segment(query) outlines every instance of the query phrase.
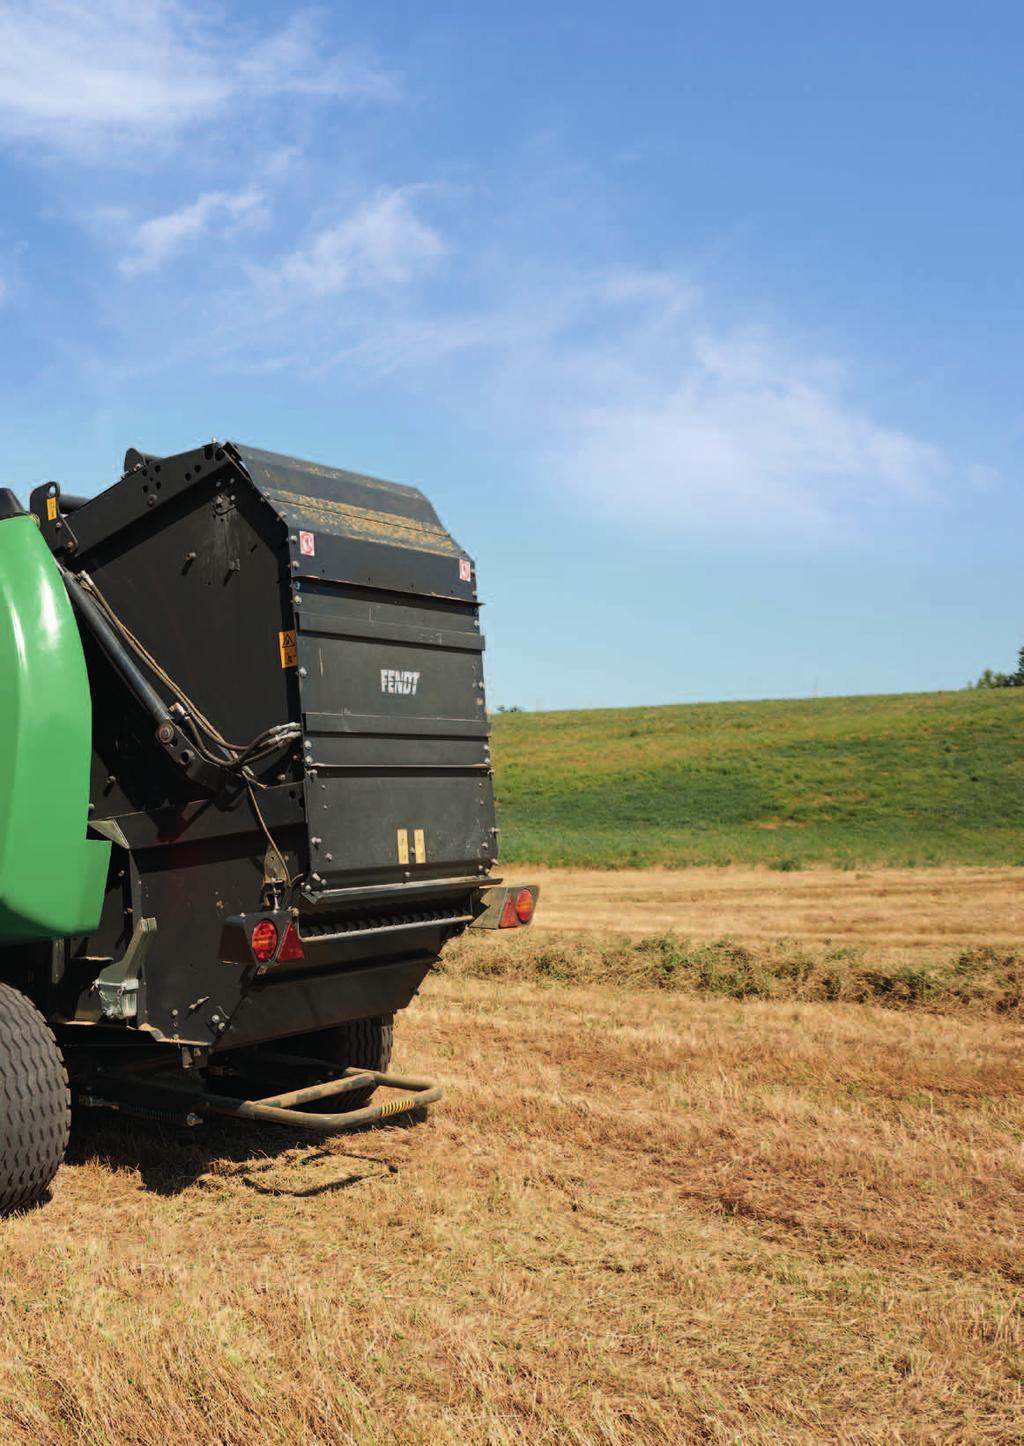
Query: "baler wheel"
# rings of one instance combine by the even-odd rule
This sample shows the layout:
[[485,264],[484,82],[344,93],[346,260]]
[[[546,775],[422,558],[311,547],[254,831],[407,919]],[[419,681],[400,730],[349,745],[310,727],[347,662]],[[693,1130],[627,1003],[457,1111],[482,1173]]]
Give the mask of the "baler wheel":
[[[293,1054],[307,1055],[311,1058],[327,1061],[341,1069],[356,1067],[386,1072],[391,1059],[393,1040],[393,1014],[381,1017],[351,1022],[285,1041],[281,1047]],[[346,1094],[344,1108],[354,1110],[367,1106],[375,1091],[369,1088]],[[334,1104],[328,1100],[324,1108],[335,1108]]]
[[57,1042],[41,1014],[23,994],[6,984],[0,984],[0,1216],[37,1204],[44,1197],[63,1160],[68,1142],[71,1114],[67,1072]]

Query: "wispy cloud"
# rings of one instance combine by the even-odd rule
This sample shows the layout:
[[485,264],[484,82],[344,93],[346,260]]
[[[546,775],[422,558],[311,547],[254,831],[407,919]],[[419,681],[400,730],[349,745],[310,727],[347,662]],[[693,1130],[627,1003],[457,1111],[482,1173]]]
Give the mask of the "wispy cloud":
[[546,463],[552,477],[567,490],[613,516],[628,502],[628,514],[668,525],[728,524],[747,530],[832,532],[895,501],[921,502],[946,476],[948,463],[938,446],[878,420],[852,395],[847,368],[833,358],[822,358],[767,327],[715,328],[700,307],[667,325],[636,314],[624,320],[615,343],[556,351],[552,360],[558,389],[567,402],[563,416],[549,421]]
[[410,281],[448,248],[439,232],[420,218],[414,209],[412,197],[417,187],[393,190],[368,200],[342,219],[317,231],[303,246],[289,253],[267,276],[282,286],[317,298],[335,295],[360,287],[400,286]]
[[[270,262],[238,267],[250,289],[223,299],[232,316],[233,365],[351,374],[364,386],[376,381],[400,405],[405,389],[436,395],[439,409],[458,410],[508,445],[548,497],[629,526],[635,520],[664,529],[721,528],[772,535],[839,536],[848,527],[867,529],[894,505],[918,507],[953,483],[953,465],[935,443],[882,416],[854,363],[810,346],[781,322],[735,321],[711,287],[700,288],[682,271],[636,267],[578,269],[465,246],[450,210],[445,225],[426,221],[418,200],[433,189],[421,183],[372,195]],[[227,211],[228,198],[219,193],[141,227],[124,269],[152,269],[176,246]]]
[[155,272],[175,253],[208,231],[218,219],[232,229],[258,219],[263,212],[264,198],[258,190],[235,192],[208,192],[201,195],[193,202],[168,213],[148,219],[137,226],[131,238],[131,248],[118,264],[118,268],[125,277]]
[[[724,323],[714,295],[699,291],[684,274],[633,268],[587,273],[545,270],[526,277],[510,262],[490,304],[475,310],[431,306],[431,293],[414,289],[405,306],[386,316],[325,310],[318,323],[337,345],[318,345],[315,355],[359,375],[400,376],[455,397],[495,434],[532,438],[532,474],[541,488],[615,519],[653,521],[661,528],[720,526],[771,533],[836,534],[856,518],[861,524],[894,502],[920,504],[946,481],[951,466],[939,447],[875,416],[871,405],[857,398],[852,367],[841,359],[822,355],[776,325]],[[354,275],[347,266],[335,274],[326,255],[313,248],[284,268],[327,295]]]
[[0,0],[0,138],[41,142],[59,150],[76,151],[117,142],[133,147],[177,134],[190,124],[218,117],[237,98],[254,102],[282,93],[340,97],[382,97],[392,92],[392,81],[365,54],[326,50],[313,16],[300,12],[279,30],[254,42],[228,30],[212,8],[177,0]]
[[260,96],[281,93],[390,100],[396,94],[395,76],[385,72],[367,52],[357,49],[326,53],[316,14],[306,11],[293,15],[284,28],[261,40],[239,56],[231,75],[236,88]]

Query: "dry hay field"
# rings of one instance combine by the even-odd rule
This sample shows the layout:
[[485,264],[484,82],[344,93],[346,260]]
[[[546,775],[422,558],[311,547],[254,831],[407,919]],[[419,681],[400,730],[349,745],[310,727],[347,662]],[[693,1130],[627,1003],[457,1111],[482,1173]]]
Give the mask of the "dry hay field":
[[774,871],[750,867],[628,870],[550,870],[528,865],[528,876],[540,882],[544,901],[536,922],[536,929],[612,931],[639,935],[671,930],[691,939],[729,937],[755,946],[786,937],[821,946],[831,943],[867,947],[879,959],[942,957],[944,952],[973,947],[1024,948],[1024,868],[936,866],[932,868]]
[[327,1141],[208,1125],[196,1133],[90,1116],[45,1208],[1,1224],[0,1441],[47,1443],[567,1443],[1016,1441],[1024,1438],[1024,1078],[1019,870],[854,875],[712,870],[677,874],[544,876],[543,925],[531,934],[461,942],[399,1023],[396,1063],[441,1076],[448,1094],[426,1119]]

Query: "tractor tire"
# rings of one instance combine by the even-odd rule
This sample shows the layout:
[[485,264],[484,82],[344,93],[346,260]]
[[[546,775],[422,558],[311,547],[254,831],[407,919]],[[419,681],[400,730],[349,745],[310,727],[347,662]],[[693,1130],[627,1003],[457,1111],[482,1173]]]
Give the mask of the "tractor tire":
[[[347,1067],[360,1067],[386,1072],[391,1058],[393,1039],[393,1014],[378,1018],[356,1021],[318,1031],[286,1042],[289,1052],[330,1062],[340,1072]],[[343,1094],[304,1108],[325,1112],[363,1108],[371,1099],[375,1089],[369,1088]]]
[[63,1160],[68,1142],[71,1114],[67,1072],[57,1042],[42,1015],[22,993],[5,984],[0,984],[0,1216],[30,1207],[43,1199]]

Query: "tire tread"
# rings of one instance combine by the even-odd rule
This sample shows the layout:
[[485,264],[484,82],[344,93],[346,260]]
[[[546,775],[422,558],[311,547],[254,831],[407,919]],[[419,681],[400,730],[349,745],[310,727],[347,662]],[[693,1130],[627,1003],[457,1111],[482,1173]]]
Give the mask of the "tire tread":
[[58,1044],[42,1015],[26,996],[7,984],[0,984],[0,1216],[29,1207],[43,1198],[63,1160],[68,1141],[71,1105],[67,1072]]

